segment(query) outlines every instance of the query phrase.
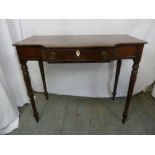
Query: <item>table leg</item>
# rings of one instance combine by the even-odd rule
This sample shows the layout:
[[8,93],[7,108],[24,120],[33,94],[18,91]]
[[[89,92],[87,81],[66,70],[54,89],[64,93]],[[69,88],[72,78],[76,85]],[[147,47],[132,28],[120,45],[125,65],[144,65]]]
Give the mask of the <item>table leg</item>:
[[46,84],[45,76],[43,64],[43,61],[39,61],[39,66],[40,70],[43,83],[44,92],[46,100],[47,98],[48,100],[48,94]]
[[21,63],[21,67],[23,72],[24,80],[26,85],[27,91],[27,93],[30,99],[30,101],[32,108],[33,112],[33,116],[35,117],[36,122],[39,122],[38,112],[37,111],[34,99],[32,88],[29,74],[28,69],[26,63],[26,61],[22,61]]
[[134,88],[134,86],[136,81],[139,65],[139,61],[135,60],[134,61],[133,59],[134,63],[132,67],[132,72],[131,73],[130,80],[129,84],[127,97],[125,106],[123,114],[122,123],[125,123],[126,120],[128,115],[128,111],[130,104],[130,103],[132,96]]
[[115,81],[113,91],[112,95],[113,94],[112,100],[116,100],[115,99],[117,88],[118,81],[120,73],[120,72],[122,61],[123,60],[117,60],[117,64],[115,76]]

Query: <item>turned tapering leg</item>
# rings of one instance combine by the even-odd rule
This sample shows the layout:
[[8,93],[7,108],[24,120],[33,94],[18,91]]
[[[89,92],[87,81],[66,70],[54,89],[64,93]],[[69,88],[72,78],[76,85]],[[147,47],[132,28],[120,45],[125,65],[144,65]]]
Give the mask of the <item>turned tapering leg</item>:
[[134,60],[133,59],[134,63],[132,67],[132,72],[131,73],[130,80],[129,84],[127,97],[125,106],[123,114],[122,123],[125,123],[126,120],[128,115],[128,111],[130,104],[130,103],[132,96],[134,88],[135,82],[136,82],[137,74],[139,66],[139,61],[138,60]]
[[48,94],[46,85],[45,76],[43,64],[43,61],[39,61],[39,66],[41,74],[43,85],[44,90],[45,98],[48,99]]
[[32,108],[33,112],[33,116],[35,117],[36,122],[39,122],[38,112],[37,111],[34,99],[32,88],[30,79],[28,69],[26,63],[26,61],[22,61],[21,63],[21,67],[23,72],[24,80],[26,85],[27,93],[30,99],[30,101]]
[[121,66],[122,62],[122,60],[117,60],[117,64],[115,76],[115,81],[113,91],[112,95],[113,94],[112,100],[114,100],[116,95],[117,87],[119,77],[120,73]]

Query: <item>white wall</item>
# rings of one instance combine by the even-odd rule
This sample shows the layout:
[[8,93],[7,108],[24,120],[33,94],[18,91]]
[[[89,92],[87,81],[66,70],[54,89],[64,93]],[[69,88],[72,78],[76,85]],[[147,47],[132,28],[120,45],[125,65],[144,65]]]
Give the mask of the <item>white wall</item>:
[[[155,20],[20,20],[21,24],[23,39],[32,35],[68,35],[74,34],[78,35],[83,34],[128,34],[148,41],[148,45],[145,45],[144,52],[140,66],[138,77],[135,88],[135,93],[137,93],[153,82],[155,79]],[[113,87],[116,62],[113,62],[109,64],[70,64],[49,64],[45,63],[45,69],[48,92],[50,93],[63,94],[82,96],[101,97],[107,97],[111,96],[112,91]],[[130,74],[132,62],[131,60],[123,61],[120,77],[118,85],[118,96],[126,96],[128,86],[128,82]],[[33,89],[37,91],[43,91],[41,79],[39,70],[37,62],[30,62],[29,65],[30,74],[32,81]]]

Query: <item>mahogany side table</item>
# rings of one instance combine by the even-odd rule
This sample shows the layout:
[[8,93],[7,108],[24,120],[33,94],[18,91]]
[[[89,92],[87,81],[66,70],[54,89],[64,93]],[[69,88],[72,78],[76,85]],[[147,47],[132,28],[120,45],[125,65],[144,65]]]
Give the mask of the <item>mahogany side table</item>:
[[148,42],[126,35],[64,35],[62,36],[32,36],[17,43],[13,44],[16,48],[23,73],[24,79],[26,86],[28,95],[30,99],[34,117],[37,122],[39,121],[38,113],[36,107],[33,94],[30,78],[27,65],[27,61],[38,61],[39,63],[40,70],[43,83],[44,91],[46,99],[48,99],[48,94],[46,86],[44,70],[43,61],[50,63],[105,63],[117,60],[117,65],[116,70],[114,87],[113,92],[113,101],[116,95],[117,85],[121,67],[122,61],[124,59],[133,59],[133,64],[129,84],[126,102],[122,118],[122,123],[125,123],[126,119],[128,115],[128,111],[133,92],[134,87],[141,57],[144,45]]

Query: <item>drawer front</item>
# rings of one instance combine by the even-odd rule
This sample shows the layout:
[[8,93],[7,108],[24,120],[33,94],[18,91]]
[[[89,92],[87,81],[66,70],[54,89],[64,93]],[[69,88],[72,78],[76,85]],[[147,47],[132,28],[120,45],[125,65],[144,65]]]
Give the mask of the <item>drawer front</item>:
[[16,47],[19,59],[28,60],[42,60],[42,48],[40,47]]
[[136,57],[137,49],[137,47],[135,46],[121,46],[119,47],[115,47],[113,57],[114,55],[114,59],[128,59]]
[[43,55],[44,59],[50,63],[62,62],[107,62],[111,61],[112,57],[112,51],[109,49],[44,49],[43,51]]

